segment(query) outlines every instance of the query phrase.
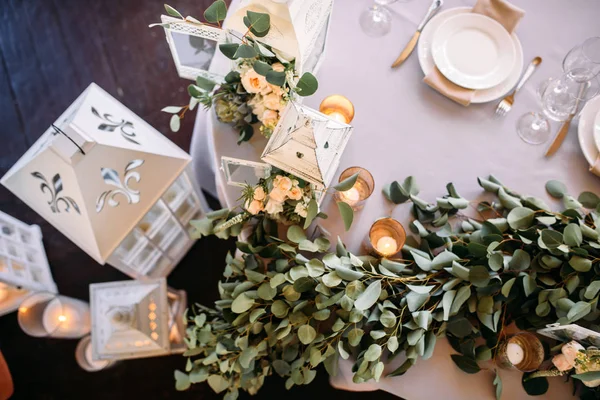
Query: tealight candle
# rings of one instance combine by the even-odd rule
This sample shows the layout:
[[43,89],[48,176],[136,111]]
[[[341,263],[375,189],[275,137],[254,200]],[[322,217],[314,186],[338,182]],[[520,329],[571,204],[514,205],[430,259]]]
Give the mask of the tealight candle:
[[336,120],[343,123],[348,124],[353,120],[354,116],[354,107],[351,101],[347,98],[341,95],[332,95],[325,98],[321,103],[319,108],[320,112],[327,115]]
[[498,347],[496,358],[496,362],[501,368],[510,369],[516,369],[523,372],[529,372],[538,369],[544,360],[544,351],[542,343],[534,334],[527,332],[521,332],[510,337],[501,343]]
[[391,218],[381,218],[373,224],[369,232],[368,240],[366,243],[368,249],[373,251],[378,255],[382,257],[389,257],[394,255],[400,251],[406,240],[406,234],[402,224]]
[[32,336],[41,337],[47,336],[61,338],[78,338],[83,336],[90,332],[91,328],[90,311],[88,304],[82,301],[64,296],[60,296],[50,293],[39,292],[41,293],[35,293],[25,299],[19,308],[18,319],[21,328],[28,334]]
[[82,338],[76,347],[75,356],[77,362],[81,368],[89,372],[93,372],[102,370],[117,363],[116,361],[108,360],[94,360],[93,355],[92,349],[91,336],[88,335]]
[[515,343],[508,343],[506,352],[508,358],[510,362],[514,365],[520,364],[523,360],[524,358],[524,354],[523,349],[519,344]]
[[356,174],[358,174],[357,180],[349,190],[340,192],[336,192],[335,196],[338,201],[341,201],[346,203],[352,207],[354,211],[358,211],[363,207],[366,200],[373,193],[375,186],[374,178],[368,170],[360,167],[350,167],[343,171],[339,178],[339,182],[341,182]]
[[397,246],[398,248],[397,242],[395,239],[389,236],[383,236],[377,241],[376,248],[379,252],[385,255],[389,255],[397,253]]

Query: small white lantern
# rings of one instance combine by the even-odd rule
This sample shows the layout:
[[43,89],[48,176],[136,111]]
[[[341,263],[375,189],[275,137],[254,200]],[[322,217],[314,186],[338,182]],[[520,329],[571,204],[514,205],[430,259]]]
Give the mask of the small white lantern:
[[185,292],[168,289],[164,278],[141,281],[125,281],[94,284],[90,284],[90,298],[92,314],[92,359],[96,361],[101,360],[115,360],[158,356],[184,352],[186,348],[183,338],[185,332],[184,311],[187,305],[187,297]]
[[210,73],[209,68],[219,44],[226,42],[228,34],[226,30],[203,24],[186,21],[168,16],[162,15],[161,20],[163,24],[169,24],[164,26],[167,41],[173,57],[178,73],[181,78],[193,80],[200,76],[219,83],[224,78],[211,72]]
[[243,24],[243,19],[248,11],[260,12],[269,14],[271,27],[268,34],[258,40],[296,59],[296,68],[300,73],[309,72],[316,74],[323,60],[333,4],[333,0],[242,0],[238,8],[232,15],[227,17],[225,23],[228,28],[243,33],[247,31],[247,27]]
[[168,275],[194,242],[186,228],[190,219],[201,217],[205,208],[205,199],[190,177],[190,156],[95,84],[91,84],[84,92],[5,175],[0,182],[102,265],[108,263],[132,277],[160,277]]
[[0,211],[0,316],[16,311],[23,299],[33,292],[39,291],[44,292],[57,293],[57,288],[51,274],[42,241],[42,234],[38,225],[28,225]]
[[284,110],[276,127],[261,156],[262,160],[267,163],[292,174],[312,184],[318,189],[323,189],[329,186],[339,165],[341,156],[353,131],[353,127],[303,105],[290,101]]

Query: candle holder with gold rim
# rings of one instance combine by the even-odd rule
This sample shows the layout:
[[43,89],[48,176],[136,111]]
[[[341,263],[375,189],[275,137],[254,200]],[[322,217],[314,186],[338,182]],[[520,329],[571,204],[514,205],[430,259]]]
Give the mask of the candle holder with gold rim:
[[[544,349],[542,343],[535,334],[528,332],[522,332],[511,336],[499,344],[496,356],[496,364],[503,369],[515,369],[524,372],[529,372],[537,370],[544,360]],[[523,353],[517,355],[515,360],[515,355],[511,356],[511,347],[518,350]]]
[[335,199],[346,203],[351,206],[354,211],[357,211],[363,208],[366,201],[371,195],[375,188],[375,182],[371,173],[366,169],[359,167],[350,167],[343,171],[339,178],[339,183],[357,173],[359,174],[356,181],[352,188],[346,191],[336,192],[335,195]]
[[400,252],[406,240],[406,233],[404,228],[400,222],[390,217],[385,217],[377,220],[371,227],[367,239],[365,243],[368,251],[376,254],[381,257],[390,257]]
[[353,120],[355,113],[354,106],[350,100],[344,96],[340,95],[332,95],[325,98],[321,103],[319,107],[319,111],[326,115],[343,123],[348,124]]

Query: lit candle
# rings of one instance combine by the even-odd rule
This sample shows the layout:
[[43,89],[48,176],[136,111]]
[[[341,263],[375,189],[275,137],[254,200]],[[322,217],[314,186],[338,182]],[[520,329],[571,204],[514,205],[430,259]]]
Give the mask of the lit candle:
[[81,337],[90,331],[90,324],[89,309],[86,303],[61,301],[58,297],[49,302],[44,311],[42,318],[42,325],[49,335],[56,337]]
[[378,250],[381,254],[388,255],[395,254],[398,249],[398,245],[396,240],[390,236],[382,236],[377,242],[376,246],[377,252]]
[[346,191],[341,192],[340,195],[340,200],[346,203],[351,206],[357,203],[360,199],[360,192],[355,186],[350,189]]
[[524,351],[522,347],[518,344],[516,343],[508,343],[506,350],[506,354],[508,359],[512,364],[516,366],[522,362],[524,358]]
[[329,117],[330,117],[342,123],[346,124],[349,122],[347,118],[342,114],[338,112],[331,112],[329,115],[328,113]]

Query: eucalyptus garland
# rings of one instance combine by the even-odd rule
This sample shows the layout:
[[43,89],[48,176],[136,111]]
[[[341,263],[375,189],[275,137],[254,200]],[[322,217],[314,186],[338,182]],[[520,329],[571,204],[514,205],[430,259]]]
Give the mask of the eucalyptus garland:
[[[552,196],[563,200],[565,211],[554,212],[539,198],[519,195],[491,176],[477,180],[483,189],[496,195],[496,201],[473,204],[460,196],[452,183],[447,186],[447,194],[430,204],[418,197],[419,189],[412,178],[386,186],[383,194],[395,204],[411,202],[415,220],[409,225],[415,236],[404,246],[402,259],[384,259],[350,254],[339,238],[333,252],[327,237],[308,238],[302,228],[294,225],[288,229],[285,240],[277,237],[272,229],[264,229],[251,243],[237,242],[242,258],[227,256],[223,282],[219,283],[220,298],[212,309],[197,305],[187,313],[187,368],[175,372],[177,389],[185,391],[191,384],[207,381],[213,390],[231,400],[237,398],[240,388],[254,395],[273,371],[286,379],[286,388],[310,383],[316,375],[316,367],[322,362],[331,376],[336,374],[339,357],[354,360],[354,383],[381,379],[384,369],[384,353],[406,353],[407,361],[387,376],[402,375],[421,358],[429,358],[439,337],[445,335],[457,353],[451,357],[465,373],[478,373],[481,362],[493,358],[506,326],[514,322],[522,330],[540,329],[551,323],[574,323],[597,330],[600,259],[600,197],[587,191],[577,198],[569,195],[564,185],[553,180],[545,186]],[[529,379],[524,375],[524,387],[531,395],[547,390],[546,378]],[[580,388],[582,396],[598,396],[598,392],[582,386],[576,378],[573,383]],[[462,210],[475,206],[480,218],[463,216]],[[503,389],[497,374],[493,381],[498,399]],[[222,212],[218,217],[224,221],[232,217]]]

